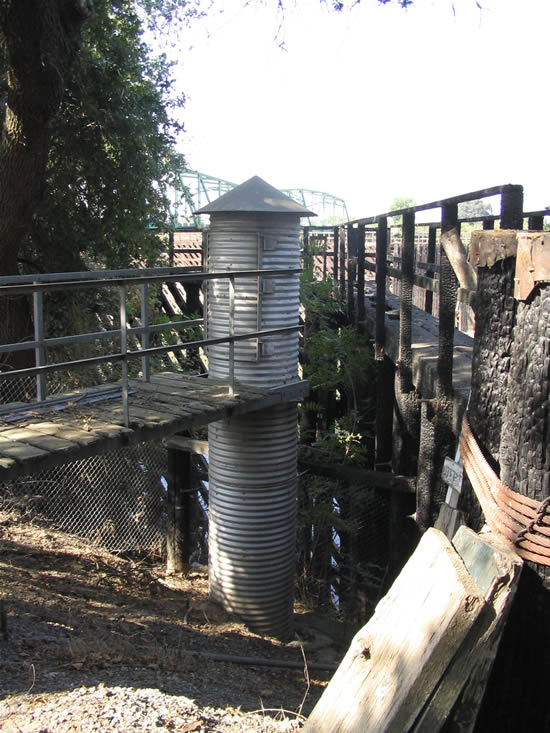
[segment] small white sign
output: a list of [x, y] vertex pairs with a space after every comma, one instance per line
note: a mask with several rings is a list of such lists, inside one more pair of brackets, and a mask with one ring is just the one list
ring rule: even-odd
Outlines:
[[463, 475], [463, 466], [450, 458], [445, 457], [442, 473], [442, 480], [452, 488], [459, 492], [461, 491]]

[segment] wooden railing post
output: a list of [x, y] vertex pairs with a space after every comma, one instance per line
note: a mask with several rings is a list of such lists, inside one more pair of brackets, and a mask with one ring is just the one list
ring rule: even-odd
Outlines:
[[168, 448], [167, 455], [168, 466], [167, 509], [167, 574], [183, 572], [187, 569], [190, 553], [190, 489], [191, 459], [189, 451]]
[[[416, 514], [417, 522], [422, 532], [434, 524], [445, 497], [445, 486], [440, 477], [445, 456], [454, 455], [455, 438], [453, 432], [453, 354], [457, 293], [458, 282], [451, 264], [444, 249], [440, 246], [440, 265], [439, 338], [436, 389], [436, 400], [423, 402], [421, 411]], [[458, 204], [451, 203], [443, 205], [441, 215], [441, 234], [458, 227]]]
[[400, 310], [399, 353], [399, 376], [401, 392], [410, 392], [413, 386], [412, 375], [412, 302], [414, 278], [415, 214], [406, 212], [403, 216], [402, 231], [401, 285]]
[[[437, 226], [430, 226], [428, 234], [427, 261], [428, 264], [435, 264], [436, 258]], [[426, 289], [425, 294], [425, 300], [424, 309], [426, 313], [433, 314], [433, 298], [434, 294], [432, 290]], [[430, 269], [427, 269], [425, 274], [429, 279], [434, 279], [434, 271]]]
[[357, 228], [357, 324], [359, 329], [364, 333], [365, 327], [365, 225], [363, 224]]
[[392, 454], [392, 431], [394, 396], [394, 380], [395, 372], [393, 364], [385, 352], [385, 327], [386, 285], [388, 238], [388, 222], [386, 217], [382, 217], [379, 221], [376, 236], [376, 314], [375, 337], [376, 391], [376, 432], [375, 457], [377, 470], [390, 470]]
[[339, 276], [339, 227], [336, 225], [333, 229], [333, 282], [338, 284]]
[[[340, 297], [343, 299], [346, 293], [346, 249], [347, 243], [346, 238], [340, 235], [340, 229], [339, 232], [339, 254], [340, 264], [339, 268], [340, 284]], [[342, 228], [342, 235], [344, 231]]]
[[348, 258], [347, 263], [347, 309], [348, 319], [351, 324], [355, 323], [355, 303], [354, 290], [357, 259], [357, 230], [350, 223], [347, 227]]
[[[440, 288], [439, 311], [439, 349], [437, 373], [438, 380], [437, 391], [437, 397], [441, 399], [452, 400], [452, 383], [454, 336], [456, 313], [457, 287], [457, 279], [451, 264], [444, 250], [440, 247]], [[442, 217], [441, 232], [443, 233], [458, 226], [458, 208], [456, 204], [447, 204], [442, 207]]]

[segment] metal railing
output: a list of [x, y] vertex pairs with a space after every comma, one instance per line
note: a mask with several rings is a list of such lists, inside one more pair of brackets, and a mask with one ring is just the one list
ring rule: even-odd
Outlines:
[[[34, 349], [35, 367], [0, 372], [0, 380], [11, 380], [29, 376], [35, 376], [37, 401], [46, 400], [46, 374], [69, 368], [120, 362], [122, 367], [122, 400], [125, 425], [129, 425], [128, 400], [128, 365], [130, 360], [141, 359], [142, 378], [147, 382], [150, 378], [150, 357], [225, 343], [229, 343], [229, 394], [234, 394], [235, 383], [234, 370], [234, 342], [299, 331], [300, 325], [259, 330], [235, 334], [235, 281], [241, 278], [283, 277], [301, 273], [301, 268], [229, 271], [217, 272], [198, 272], [192, 268], [157, 268], [137, 270], [110, 270], [7, 277], [0, 278], [0, 297], [28, 295], [32, 297], [33, 305], [34, 339], [22, 342], [0, 345], [0, 354]], [[203, 325], [205, 319], [180, 320], [151, 325], [149, 315], [149, 286], [178, 281], [183, 285], [221, 279], [228, 279], [229, 291], [228, 334], [222, 337], [198, 339], [160, 346], [150, 346], [150, 335], [158, 332]], [[44, 336], [44, 292], [108, 287], [117, 287], [119, 291], [119, 328], [97, 332], [50, 338]], [[120, 339], [120, 351], [102, 355], [47, 364], [47, 349], [56, 346], [64, 346], [93, 341]], [[127, 301], [130, 286], [136, 286], [141, 290], [140, 326], [128, 326]], [[140, 336], [141, 348], [131, 350], [128, 346], [128, 336]]]

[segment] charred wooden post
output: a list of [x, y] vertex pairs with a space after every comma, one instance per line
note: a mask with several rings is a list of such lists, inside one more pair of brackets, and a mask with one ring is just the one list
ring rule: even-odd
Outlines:
[[188, 568], [189, 557], [191, 553], [190, 540], [190, 452], [168, 447], [168, 457], [167, 522], [167, 574], [185, 572]]
[[[419, 527], [422, 532], [434, 524], [445, 497], [445, 486], [440, 479], [441, 471], [445, 457], [455, 452], [455, 440], [453, 430], [454, 403], [453, 382], [453, 359], [457, 282], [455, 269], [461, 271], [466, 268], [466, 263], [460, 260], [460, 253], [446, 242], [446, 246], [441, 246], [440, 259], [439, 347], [437, 369], [436, 400], [423, 402], [420, 429], [416, 516]], [[447, 204], [442, 207], [441, 237], [444, 242], [452, 231], [455, 235], [458, 224], [458, 208], [456, 204]]]
[[[413, 384], [412, 341], [412, 303], [414, 276], [415, 216], [412, 211], [403, 214], [402, 233], [401, 285], [399, 343], [399, 355], [395, 378], [395, 393], [393, 427], [393, 468], [396, 473], [412, 476], [416, 475], [418, 462], [420, 405], [419, 396]], [[393, 494], [390, 503], [390, 554], [388, 578], [390, 582], [400, 570], [412, 550], [417, 539], [408, 518], [414, 511], [414, 501], [408, 496]]]
[[168, 238], [169, 248], [168, 252], [169, 256], [169, 266], [172, 267], [174, 266], [174, 231], [170, 230], [168, 234]]
[[[436, 258], [437, 227], [430, 225], [428, 235], [427, 260], [427, 264], [435, 264]], [[433, 314], [433, 291], [426, 288], [425, 293], [425, 300], [424, 309], [426, 313]], [[433, 280], [435, 274], [433, 269], [427, 269], [425, 276]]]
[[528, 230], [543, 230], [544, 226], [544, 215], [536, 214], [537, 215], [532, 215], [528, 217]]
[[[512, 489], [543, 504], [550, 496], [550, 283], [550, 235], [519, 234], [515, 276], [517, 304], [501, 433], [500, 452], [501, 480]], [[506, 630], [482, 720], [489, 718], [487, 707], [496, 698], [497, 690], [503, 690], [507, 699], [517, 700], [514, 709], [493, 719], [500, 731], [527, 729], [550, 730], [550, 713], [545, 703], [546, 683], [550, 675], [550, 661], [547, 651], [550, 647], [550, 567], [529, 563], [525, 570], [511, 622]], [[537, 669], [531, 674], [517, 675], [517, 669], [528, 669], [533, 659], [537, 659]], [[524, 283], [542, 280], [528, 293]], [[514, 675], [513, 685], [507, 675]]]
[[340, 296], [344, 300], [346, 292], [346, 239], [344, 236], [344, 229], [338, 229], [339, 235], [338, 234], [339, 246], [339, 274]]
[[339, 258], [340, 254], [339, 231], [339, 227], [335, 226], [333, 229], [333, 273], [332, 277], [334, 283], [338, 283], [339, 277]]
[[356, 239], [357, 255], [357, 325], [359, 330], [364, 334], [365, 328], [365, 224], [358, 226]]
[[348, 248], [347, 271], [347, 311], [349, 323], [355, 324], [355, 298], [354, 293], [356, 277], [357, 261], [357, 230], [351, 225], [347, 225], [347, 240]]
[[[494, 241], [484, 238], [482, 234], [474, 233], [470, 248], [470, 258], [473, 265], [478, 267], [478, 301], [476, 305], [476, 343], [473, 356], [470, 422], [474, 431], [498, 467], [500, 448], [501, 422], [506, 395], [516, 304], [514, 298], [515, 248], [515, 234], [496, 231]], [[522, 215], [523, 195], [521, 187], [511, 186], [502, 194], [501, 209], [501, 229], [522, 229]]]
[[[550, 246], [544, 234], [497, 231], [481, 233], [473, 241], [472, 256], [479, 266], [480, 283], [474, 352], [473, 386], [470, 413], [478, 441], [488, 460], [500, 469], [500, 478], [509, 488], [544, 504], [550, 495], [550, 416], [548, 408], [550, 397], [550, 271], [548, 267]], [[550, 730], [550, 712], [545, 702], [547, 680], [550, 675], [550, 659], [546, 651], [550, 646], [550, 568], [529, 562], [524, 569], [514, 606], [504, 633], [476, 729], [493, 729], [506, 733], [518, 730]], [[495, 325], [492, 340], [483, 321], [487, 309]], [[497, 304], [501, 307], [502, 327], [498, 330]], [[520, 549], [523, 540], [519, 535], [515, 545]], [[538, 660], [536, 669], [531, 674], [533, 659]], [[493, 371], [489, 372], [482, 362], [491, 364]], [[488, 284], [492, 287], [487, 294], [482, 291]]]
[[403, 236], [401, 279], [399, 351], [396, 379], [396, 398], [394, 432], [394, 468], [397, 473], [412, 475], [416, 473], [419, 432], [419, 407], [418, 396], [413, 385], [412, 362], [412, 301], [414, 274], [415, 213], [404, 213], [402, 226]]
[[390, 470], [391, 465], [393, 441], [392, 433], [395, 375], [393, 363], [385, 354], [385, 332], [386, 290], [388, 237], [388, 225], [387, 216], [379, 220], [376, 236], [376, 315], [375, 338], [375, 361], [377, 392], [376, 417], [376, 434], [375, 457], [376, 467], [380, 470]]

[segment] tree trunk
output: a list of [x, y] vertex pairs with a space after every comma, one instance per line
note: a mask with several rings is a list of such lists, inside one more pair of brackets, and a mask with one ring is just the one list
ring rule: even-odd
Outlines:
[[[69, 70], [79, 49], [81, 26], [92, 13], [92, 0], [42, 0], [38, 3], [33, 0], [0, 0], [0, 41], [4, 44], [6, 62], [8, 91], [0, 142], [0, 275], [13, 275], [18, 273], [18, 257], [23, 242], [30, 228], [33, 214], [43, 194], [46, 168], [52, 128], [64, 94]], [[28, 300], [20, 298], [2, 298], [0, 302], [0, 342], [21, 341], [29, 336], [30, 314]], [[25, 364], [25, 356], [9, 363], [12, 369]]]

